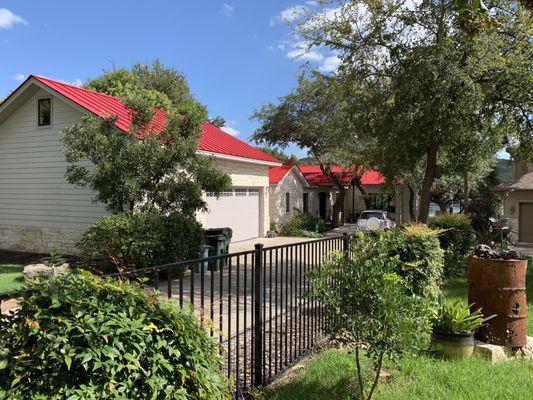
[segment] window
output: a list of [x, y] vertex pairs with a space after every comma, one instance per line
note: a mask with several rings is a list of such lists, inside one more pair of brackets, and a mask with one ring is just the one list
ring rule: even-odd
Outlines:
[[246, 196], [247, 196], [247, 189], [241, 188], [236, 188], [235, 191], [235, 196], [239, 197]]
[[385, 193], [369, 193], [366, 195], [369, 200], [370, 204], [370, 209], [382, 210], [387, 211], [391, 211], [393, 204], [393, 198], [391, 194]]
[[309, 213], [309, 193], [303, 193], [303, 212], [305, 213]]
[[221, 192], [220, 196], [223, 197], [232, 197], [233, 195], [233, 190], [231, 189], [227, 189], [229, 190], [225, 190]]
[[51, 98], [44, 98], [42, 99], [38, 99], [38, 126], [50, 126], [51, 124]]
[[257, 189], [249, 189], [248, 191], [248, 195], [251, 196], [259, 196], [259, 190]]
[[288, 213], [290, 212], [290, 193], [286, 193], [285, 196], [285, 212]]

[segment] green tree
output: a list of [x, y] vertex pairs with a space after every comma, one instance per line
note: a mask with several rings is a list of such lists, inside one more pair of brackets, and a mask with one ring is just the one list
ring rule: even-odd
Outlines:
[[210, 123], [215, 126], [221, 128], [225, 126], [226, 124], [226, 122], [224, 118], [220, 116], [217, 116], [209, 120]]
[[[89, 188], [95, 192], [95, 201], [105, 203], [113, 214], [145, 210], [149, 211], [176, 212], [192, 217], [197, 211], [205, 208], [202, 191], [219, 192], [230, 184], [229, 177], [213, 166], [210, 159], [196, 152], [202, 124], [207, 118], [205, 108], [191, 98], [188, 89], [180, 74], [171, 69], [165, 69], [157, 61], [152, 68], [136, 64], [132, 71], [120, 70], [110, 72], [90, 82], [88, 86], [105, 93], [116, 95], [123, 99], [133, 116], [129, 134], [119, 131], [115, 126], [116, 117], [99, 118], [88, 115], [83, 117], [81, 122], [65, 129], [62, 133], [65, 154], [68, 164], [66, 178], [69, 183]], [[151, 126], [156, 107], [163, 107], [166, 114], [166, 126], [161, 130], [156, 130]], [[173, 85], [182, 84], [184, 93], [180, 95]]]
[[[405, 265], [397, 254], [392, 254], [401, 243], [392, 233], [374, 236], [357, 235], [351, 243], [351, 253], [353, 257], [348, 258], [341, 254], [335, 256], [321, 267], [310, 272], [309, 276], [312, 284], [311, 295], [318, 299], [322, 306], [326, 319], [325, 329], [330, 338], [353, 349], [355, 356], [356, 375], [358, 392], [354, 398], [371, 400], [378, 384], [380, 372], [385, 359], [395, 360], [407, 353], [421, 349], [429, 331], [430, 302], [423, 297], [412, 293], [412, 282], [408, 282], [397, 272], [402, 269], [413, 271], [413, 264]], [[370, 360], [372, 367], [372, 371], [367, 371], [363, 358]], [[440, 250], [437, 239], [435, 246]]]
[[[432, 2], [407, 2], [403, 0], [380, 0], [371, 2], [352, 0], [334, 2], [338, 7], [325, 9], [306, 15], [296, 28], [310, 46], [327, 46], [342, 59], [340, 75], [351, 93], [349, 119], [351, 131], [358, 135], [358, 143], [364, 143], [368, 161], [391, 170], [397, 178], [409, 177], [421, 167], [419, 220], [427, 221], [432, 189], [436, 179], [442, 175], [442, 156], [452, 157], [456, 162], [484, 160], [488, 149], [498, 149], [504, 140], [520, 145], [519, 149], [531, 157], [530, 144], [532, 140], [531, 121], [532, 112], [531, 91], [532, 84], [531, 61], [533, 57], [531, 38], [531, 12], [517, 2], [497, 1], [490, 5], [490, 21], [486, 24], [486, 15], [475, 10], [476, 17], [467, 20], [479, 28], [465, 28], [465, 11], [454, 2], [443, 0]], [[464, 163], [466, 172], [470, 172], [474, 166]], [[453, 149], [462, 149], [460, 158]]]
[[261, 125], [255, 132], [253, 136], [254, 141], [284, 148], [290, 144], [295, 144], [301, 148], [307, 150], [310, 156], [314, 158], [321, 169], [323, 174], [330, 177], [335, 184], [338, 194], [333, 205], [333, 226], [339, 226], [339, 216], [343, 209], [345, 196], [347, 190], [340, 174], [332, 169], [336, 165], [342, 165], [346, 173], [351, 173], [353, 177], [353, 182], [364, 195], [365, 190], [361, 183], [361, 177], [364, 172], [361, 161], [357, 156], [354, 145], [350, 146], [350, 152], [345, 151], [349, 140], [355, 138], [346, 133], [344, 96], [338, 96], [338, 91], [342, 89], [330, 78], [316, 74], [310, 76], [301, 75], [297, 86], [287, 95], [281, 98], [278, 104], [269, 103], [256, 112], [252, 118], [260, 121]]
[[151, 102], [151, 106], [168, 110], [172, 105], [176, 106], [182, 104], [195, 103], [193, 96], [192, 96], [184, 75], [173, 68], [166, 67], [157, 59], [150, 65], [138, 63], [133, 65], [131, 70], [125, 69], [114, 69], [110, 71], [105, 71], [102, 75], [87, 82], [83, 87], [102, 93], [108, 94], [126, 100], [131, 97], [139, 96]]
[[263, 147], [258, 147], [260, 150], [272, 156], [285, 163], [295, 163], [299, 160], [298, 159], [294, 154], [287, 155], [283, 150], [278, 147], [262, 146]]

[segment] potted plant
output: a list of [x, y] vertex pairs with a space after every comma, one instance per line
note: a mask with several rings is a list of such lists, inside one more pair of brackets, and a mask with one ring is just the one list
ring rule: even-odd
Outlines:
[[471, 305], [467, 306], [458, 301], [453, 303], [442, 302], [433, 319], [433, 332], [431, 336], [432, 345], [446, 358], [467, 358], [472, 355], [474, 348], [474, 333], [476, 329], [482, 326], [485, 322], [494, 317], [492, 316], [484, 318], [481, 313], [481, 308], [471, 312], [470, 309]]

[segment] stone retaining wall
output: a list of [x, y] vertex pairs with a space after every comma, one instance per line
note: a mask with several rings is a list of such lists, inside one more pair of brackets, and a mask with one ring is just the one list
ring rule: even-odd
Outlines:
[[48, 228], [26, 227], [4, 225], [0, 225], [0, 249], [6, 250], [31, 252], [48, 254], [52, 248], [56, 249], [62, 254], [68, 254], [72, 255], [77, 254], [76, 243], [82, 238], [83, 230], [72, 230], [56, 228]]

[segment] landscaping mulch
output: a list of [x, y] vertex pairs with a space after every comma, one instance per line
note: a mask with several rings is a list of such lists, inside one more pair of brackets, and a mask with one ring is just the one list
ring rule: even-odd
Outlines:
[[[0, 264], [13, 264], [26, 265], [36, 263], [40, 263], [42, 259], [50, 256], [49, 254], [26, 252], [4, 250], [0, 250]], [[64, 256], [61, 257], [70, 262], [75, 262], [80, 261], [80, 257], [66, 255]]]

